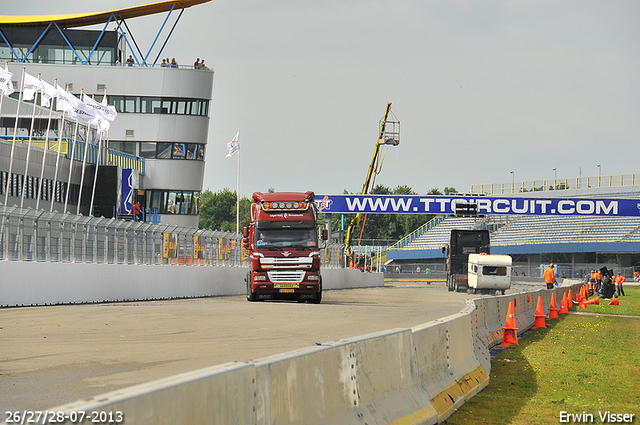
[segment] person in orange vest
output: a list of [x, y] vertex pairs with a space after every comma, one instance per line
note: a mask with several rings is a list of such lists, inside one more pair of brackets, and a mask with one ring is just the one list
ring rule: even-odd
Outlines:
[[622, 296], [626, 296], [625, 295], [623, 288], [623, 282], [627, 280], [626, 279], [619, 271], [618, 273], [615, 282], [617, 286], [617, 293], [618, 297], [622, 295]]
[[597, 270], [595, 274], [596, 287], [595, 291], [598, 292], [599, 292], [601, 287], [602, 281], [602, 274], [600, 270]]
[[544, 273], [544, 277], [547, 288], [548, 289], [553, 289], [554, 285], [556, 282], [556, 280], [553, 263], [551, 263]]
[[589, 281], [589, 283], [595, 284], [595, 279], [596, 275], [595, 270], [592, 270], [590, 274]]

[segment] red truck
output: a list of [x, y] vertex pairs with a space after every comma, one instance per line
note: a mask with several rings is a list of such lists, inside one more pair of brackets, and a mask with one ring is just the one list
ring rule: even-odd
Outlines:
[[[322, 296], [322, 279], [320, 271], [320, 245], [318, 236], [316, 207], [314, 201], [314, 193], [310, 191], [305, 193], [290, 192], [270, 193], [253, 192], [254, 202], [251, 206], [249, 226], [243, 228], [243, 245], [250, 253], [250, 270], [245, 279], [247, 291], [247, 300], [252, 301], [270, 299], [284, 299], [302, 302], [320, 303]], [[323, 230], [322, 239], [327, 241], [327, 230]]]

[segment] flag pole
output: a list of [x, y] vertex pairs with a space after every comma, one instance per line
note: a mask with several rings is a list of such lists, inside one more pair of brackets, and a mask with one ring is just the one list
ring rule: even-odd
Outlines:
[[[44, 174], [45, 164], [47, 153], [49, 149], [49, 134], [52, 116], [53, 104], [53, 96], [49, 101], [49, 112], [47, 128], [45, 142], [43, 148], [43, 153], [41, 170], [36, 199], [36, 210], [38, 210], [40, 202], [40, 198], [42, 195], [42, 190], [44, 183]], [[54, 80], [54, 88], [57, 88], [57, 77]]]
[[[12, 168], [13, 164], [15, 147], [16, 137], [18, 122], [18, 118], [20, 106], [22, 99], [22, 95], [23, 91], [21, 89], [19, 93], [19, 97], [17, 105], [13, 136], [12, 143], [9, 168], [7, 176], [7, 187], [5, 193], [4, 205], [7, 206], [8, 196], [10, 189], [9, 184], [13, 185], [12, 172]], [[22, 71], [20, 87], [21, 88], [23, 87], [24, 83], [24, 78], [26, 67], [23, 67]]]
[[[68, 177], [66, 194], [65, 195], [65, 202], [64, 206], [63, 213], [67, 214], [67, 209], [69, 197], [69, 194], [71, 190], [71, 179], [73, 164], [74, 157], [76, 153], [75, 148], [78, 131], [79, 125], [79, 117], [76, 117], [76, 123], [73, 140], [71, 142], [71, 150], [69, 170]], [[81, 88], [80, 98], [82, 98], [83, 92], [83, 88]]]
[[[87, 157], [87, 153], [89, 149], [89, 140], [91, 132], [91, 120], [87, 122], [87, 128], [85, 138], [83, 160], [82, 165], [81, 178], [79, 190], [78, 202], [76, 214], [79, 215], [80, 211], [83, 188], [85, 173]], [[95, 93], [91, 95], [93, 100], [95, 97]], [[84, 96], [86, 97], [86, 93]]]
[[89, 214], [95, 216], [95, 210], [93, 209], [93, 205], [95, 197], [95, 192], [97, 180], [98, 172], [98, 168], [101, 160], [102, 154], [102, 138], [104, 132], [100, 131], [100, 136], [98, 144], [98, 155], [97, 155], [95, 171], [93, 185], [92, 190], [92, 194], [89, 207]]
[[239, 234], [239, 206], [240, 198], [239, 191], [239, 187], [240, 169], [239, 171], [240, 163], [240, 152], [238, 149], [237, 156], [237, 177], [236, 196], [237, 200], [236, 207], [236, 233]]
[[[28, 145], [25, 163], [25, 169], [23, 183], [23, 187], [21, 193], [21, 197], [20, 208], [23, 208], [24, 204], [25, 193], [27, 188], [28, 178], [28, 170], [32, 139], [35, 117], [37, 98], [38, 89], [36, 89], [33, 96], [33, 104], [31, 122], [29, 133]], [[41, 74], [42, 73], [38, 73], [38, 80], [41, 81]], [[42, 85], [41, 82], [38, 84]]]
[[[56, 197], [58, 182], [58, 177], [59, 163], [60, 155], [62, 147], [62, 140], [64, 132], [65, 124], [64, 125], [65, 120], [66, 110], [63, 110], [61, 122], [61, 127], [59, 130], [58, 144], [57, 151], [53, 184], [54, 185], [51, 200], [50, 212], [53, 212], [54, 204]], [[65, 91], [69, 92], [68, 91], [68, 82], [65, 87]], [[67, 143], [67, 153], [68, 151], [68, 141]], [[57, 82], [56, 83], [56, 87], [58, 87]]]
[[[99, 135], [98, 148], [98, 152], [96, 160], [95, 172], [94, 177], [92, 190], [92, 194], [89, 206], [89, 214], [95, 216], [95, 211], [93, 205], [95, 198], [95, 191], [97, 182], [98, 172], [98, 168], [100, 164], [102, 156], [102, 137], [105, 132], [99, 127], [100, 134]], [[103, 101], [106, 105], [107, 101], [107, 89], [105, 86], [103, 97]]]

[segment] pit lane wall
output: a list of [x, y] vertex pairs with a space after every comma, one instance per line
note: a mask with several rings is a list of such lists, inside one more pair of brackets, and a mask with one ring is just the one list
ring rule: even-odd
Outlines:
[[121, 412], [126, 424], [208, 424], [215, 423], [273, 425], [286, 423], [303, 425], [391, 424], [439, 424], [470, 398], [488, 385], [491, 365], [489, 349], [500, 342], [509, 302], [515, 302], [516, 323], [521, 332], [532, 327], [538, 295], [542, 296], [547, 313], [552, 291], [560, 301], [570, 286], [560, 288], [470, 300], [460, 313], [409, 329], [401, 328], [327, 343], [245, 363], [232, 362], [108, 393], [48, 410], [70, 413], [79, 411]]
[[[136, 265], [78, 263], [64, 263], [9, 261], [0, 261], [0, 307], [35, 306], [65, 304], [133, 301], [214, 296], [239, 295], [247, 293], [244, 281], [248, 269], [240, 267], [201, 266]], [[324, 289], [342, 289], [372, 287], [384, 286], [383, 273], [365, 273], [352, 269], [322, 269], [323, 283]]]

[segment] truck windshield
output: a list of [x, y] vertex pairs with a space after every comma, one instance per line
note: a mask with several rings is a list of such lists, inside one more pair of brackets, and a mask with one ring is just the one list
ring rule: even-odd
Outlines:
[[256, 230], [256, 247], [273, 248], [317, 248], [317, 233], [315, 229], [299, 229], [281, 228], [279, 229], [270, 229]]

